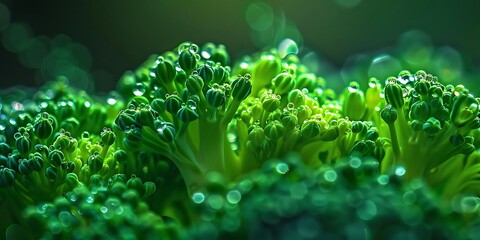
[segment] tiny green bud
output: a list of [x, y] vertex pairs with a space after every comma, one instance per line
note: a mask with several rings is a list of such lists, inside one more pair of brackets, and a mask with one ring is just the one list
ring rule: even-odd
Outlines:
[[187, 103], [182, 105], [182, 106], [177, 113], [177, 116], [181, 121], [186, 122], [190, 122], [195, 120], [198, 119], [199, 115], [198, 116], [196, 104], [194, 101], [189, 100]]
[[366, 112], [365, 98], [364, 97], [363, 91], [360, 90], [359, 87], [358, 83], [354, 82], [351, 82], [345, 94], [345, 98], [343, 106], [343, 111], [346, 116], [353, 120], [361, 120], [365, 114]]
[[206, 64], [202, 64], [198, 69], [198, 76], [200, 76], [203, 80], [204, 84], [210, 84], [214, 76], [214, 71], [212, 66], [210, 65], [214, 63], [208, 62]]
[[125, 146], [126, 147], [134, 149], [136, 149], [141, 145], [142, 139], [142, 133], [140, 128], [133, 126], [126, 128], [125, 133], [125, 138], [123, 139], [123, 143]]
[[431, 134], [432, 135], [440, 131], [441, 129], [441, 125], [440, 121], [433, 117], [430, 117], [423, 125], [423, 129], [427, 134]]
[[169, 143], [174, 141], [175, 137], [175, 129], [174, 125], [170, 122], [162, 121], [157, 120], [156, 122], [155, 120], [155, 128], [157, 132], [162, 140]]
[[225, 83], [229, 78], [230, 76], [230, 70], [228, 67], [224, 67], [220, 65], [217, 65], [216, 67], [215, 65], [213, 79], [214, 83], [221, 84]]
[[50, 166], [48, 167], [47, 167], [45, 171], [45, 175], [50, 181], [54, 181], [57, 177], [57, 169], [54, 167]]
[[386, 107], [381, 110], [380, 115], [381, 113], [381, 118], [388, 124], [392, 124], [396, 121], [397, 117], [397, 111], [392, 105], [388, 104]]
[[289, 92], [288, 97], [288, 102], [294, 104], [294, 106], [299, 106], [304, 104], [305, 102], [306, 96], [304, 92], [298, 89], [293, 89], [293, 90]]
[[79, 185], [80, 183], [80, 182], [77, 175], [74, 173], [68, 173], [66, 176], [66, 181], [67, 185], [71, 188], [73, 188]]
[[283, 136], [285, 129], [284, 131], [284, 126], [277, 120], [271, 122], [266, 125], [264, 131], [266, 136], [270, 138], [272, 141], [276, 142], [279, 138]]
[[12, 149], [9, 147], [11, 146], [6, 143], [2, 143], [4, 142], [0, 143], [0, 155], [2, 155], [6, 156], [11, 153]]
[[153, 114], [149, 105], [142, 107], [139, 109], [137, 111], [134, 115], [136, 122], [139, 126], [153, 126], [154, 118]]
[[265, 139], [265, 134], [264, 129], [257, 125], [252, 125], [251, 129], [250, 129], [248, 137], [249, 139], [254, 145], [255, 146], [259, 147], [263, 142]]
[[206, 97], [207, 103], [211, 106], [215, 108], [222, 106], [225, 102], [225, 93], [222, 89], [218, 88], [211, 88], [207, 90]]
[[165, 110], [173, 115], [177, 113], [182, 106], [183, 102], [180, 97], [176, 94], [170, 94], [172, 95], [167, 95], [165, 100], [164, 102], [164, 106]]
[[450, 114], [450, 118], [453, 124], [457, 127], [462, 127], [466, 125], [477, 117], [479, 110], [479, 104], [477, 100], [471, 95], [460, 95], [456, 97], [455, 96], [454, 101]]
[[281, 70], [281, 61], [280, 57], [276, 54], [272, 53], [268, 53], [260, 56], [253, 69], [252, 75], [253, 91], [256, 96], [258, 91], [262, 88], [268, 85], [271, 81]]
[[13, 185], [15, 181], [15, 171], [9, 168], [7, 168], [0, 166], [0, 187], [4, 188], [13, 186]]
[[101, 133], [100, 136], [101, 136], [101, 140], [104, 146], [108, 146], [106, 147], [113, 145], [113, 144], [115, 141], [115, 137], [116, 137], [114, 132], [109, 128], [104, 128]]
[[178, 62], [180, 66], [186, 73], [190, 73], [194, 70], [195, 70], [197, 62], [196, 52], [192, 51], [189, 49], [183, 49], [180, 53], [178, 60]]
[[58, 167], [61, 165], [64, 160], [64, 156], [63, 152], [60, 151], [55, 149], [56, 150], [51, 151], [48, 156], [50, 164], [53, 166]]
[[456, 147], [462, 145], [465, 141], [464, 137], [462, 135], [458, 134], [454, 134], [450, 136], [450, 143], [454, 146]]
[[365, 102], [366, 106], [370, 109], [375, 109], [375, 108], [381, 101], [381, 86], [379, 82], [376, 78], [370, 78], [368, 85], [368, 88], [365, 93]]
[[95, 173], [99, 172], [102, 169], [104, 160], [99, 156], [98, 152], [96, 152], [88, 158], [87, 163], [90, 168], [91, 171]]
[[53, 117], [48, 114], [48, 113], [45, 112], [38, 115], [34, 125], [34, 132], [38, 138], [42, 139], [46, 139], [50, 137], [54, 131], [54, 127], [53, 123], [54, 123]]
[[252, 90], [252, 84], [250, 81], [250, 75], [246, 75], [238, 78], [233, 81], [231, 85], [232, 91], [231, 96], [235, 99], [240, 101], [246, 99], [250, 94]]
[[370, 140], [375, 141], [378, 139], [379, 135], [378, 131], [375, 129], [369, 129], [366, 133], [366, 140]]
[[20, 174], [27, 175], [33, 171], [33, 169], [31, 169], [28, 163], [28, 160], [24, 159], [20, 161], [18, 168]]
[[16, 147], [19, 153], [23, 154], [27, 154], [31, 149], [31, 141], [28, 133], [26, 133], [20, 134], [22, 133], [17, 132], [14, 136], [16, 143]]
[[288, 72], [283, 72], [279, 74], [272, 80], [272, 83], [275, 88], [274, 93], [280, 95], [286, 94], [287, 93], [292, 90], [295, 86], [295, 81], [293, 75]]
[[115, 161], [119, 163], [124, 164], [127, 160], [128, 156], [126, 152], [127, 151], [122, 150], [118, 150], [114, 152], [113, 156]]
[[261, 95], [260, 100], [261, 100], [263, 109], [267, 112], [272, 112], [276, 110], [280, 105], [280, 99], [281, 99], [280, 95], [277, 95], [272, 93], [268, 91], [266, 91]]
[[155, 63], [157, 64], [154, 71], [155, 71], [155, 78], [153, 78], [155, 84], [159, 86], [164, 86], [164, 84], [170, 82], [174, 80], [176, 76], [176, 71], [174, 66], [172, 62], [169, 60], [161, 56], [159, 56], [156, 61]]
[[397, 110], [403, 108], [404, 103], [403, 92], [402, 87], [398, 84], [392, 81], [395, 81], [391, 79], [389, 83], [385, 86], [385, 90], [384, 90], [387, 103]]
[[308, 138], [316, 137], [320, 132], [320, 126], [317, 120], [313, 119], [309, 119], [304, 122], [301, 127], [301, 133], [303, 137]]
[[195, 94], [200, 94], [202, 91], [205, 84], [203, 79], [197, 74], [191, 74], [187, 79], [185, 85], [189, 92]]
[[143, 184], [141, 179], [137, 177], [135, 176], [137, 175], [132, 175], [130, 179], [128, 180], [126, 184], [128, 188], [132, 189], [137, 191], [138, 194], [142, 193], [143, 188]]
[[281, 116], [281, 120], [286, 129], [291, 129], [295, 128], [295, 127], [298, 123], [298, 118], [295, 114], [291, 113], [285, 113]]
[[156, 186], [155, 183], [151, 182], [145, 182], [143, 185], [143, 193], [144, 191], [143, 197], [144, 199], [149, 197], [154, 194], [156, 190]]
[[427, 93], [428, 95], [428, 91], [430, 87], [430, 83], [423, 79], [422, 79], [418, 81], [417, 81], [414, 86], [414, 89], [418, 94], [422, 96], [426, 96]]
[[115, 124], [123, 131], [128, 127], [136, 124], [136, 122], [133, 116], [125, 111], [121, 110], [119, 114], [115, 120]]
[[410, 119], [414, 120], [415, 119], [419, 120], [424, 121], [428, 118], [429, 114], [429, 111], [427, 103], [424, 101], [416, 101], [411, 107], [409, 114]]

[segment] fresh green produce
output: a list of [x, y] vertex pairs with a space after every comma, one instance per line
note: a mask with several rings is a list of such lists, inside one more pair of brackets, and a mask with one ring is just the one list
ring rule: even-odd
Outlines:
[[38, 90], [5, 90], [0, 97], [0, 196], [1, 226], [6, 238], [57, 239], [316, 239], [473, 239], [479, 231], [480, 182], [479, 101], [464, 85], [443, 85], [440, 78], [421, 70], [411, 73], [405, 70], [387, 79], [369, 79], [366, 88], [353, 81], [340, 93], [328, 88], [328, 80], [314, 73], [295, 54], [281, 54], [274, 49], [243, 57], [233, 65], [225, 46], [208, 43], [202, 46], [187, 42], [166, 53], [153, 55], [135, 70], [126, 72], [119, 81], [116, 91], [100, 96], [73, 89], [63, 76]]

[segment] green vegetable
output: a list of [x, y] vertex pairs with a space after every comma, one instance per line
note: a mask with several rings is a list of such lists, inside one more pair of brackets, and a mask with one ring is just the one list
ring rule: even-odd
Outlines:
[[60, 77], [36, 91], [14, 89], [0, 94], [0, 226], [8, 239], [97, 239], [257, 239], [264, 238], [287, 239], [348, 238], [398, 239], [414, 238], [431, 239], [464, 239], [475, 238], [479, 223], [480, 199], [480, 137], [479, 100], [463, 85], [443, 85], [438, 78], [421, 70], [413, 74], [405, 70], [387, 79], [384, 86], [375, 78], [368, 79], [367, 89], [353, 81], [339, 94], [326, 86], [330, 83], [309, 69], [297, 55], [281, 55], [274, 49], [243, 57], [233, 65], [224, 46], [208, 43], [201, 47], [187, 42], [168, 52], [152, 56], [134, 71], [127, 71], [120, 80], [116, 90], [103, 96], [96, 96], [71, 88], [66, 77]]

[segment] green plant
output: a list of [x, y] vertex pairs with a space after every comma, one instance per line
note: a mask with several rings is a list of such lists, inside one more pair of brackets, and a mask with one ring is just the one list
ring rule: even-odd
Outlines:
[[[126, 72], [119, 81], [117, 90], [99, 98], [71, 88], [65, 78], [60, 78], [33, 92], [15, 90], [2, 94], [0, 104], [0, 209], [4, 217], [0, 223], [8, 237], [45, 238], [173, 238], [294, 238], [313, 239], [317, 237], [347, 238], [359, 234], [367, 238], [403, 238], [408, 235], [420, 238], [471, 238], [478, 227], [479, 188], [478, 101], [463, 85], [443, 85], [432, 75], [420, 70], [414, 74], [404, 70], [396, 77], [388, 78], [384, 87], [373, 77], [365, 90], [355, 81], [339, 94], [326, 86], [326, 80], [309, 70], [295, 54], [281, 55], [274, 49], [244, 57], [231, 67], [229, 55], [224, 46], [208, 43], [200, 47], [192, 43], [184, 43], [172, 51], [152, 56], [136, 70]], [[29, 223], [37, 227], [25, 233]], [[388, 229], [386, 222], [396, 226]]]

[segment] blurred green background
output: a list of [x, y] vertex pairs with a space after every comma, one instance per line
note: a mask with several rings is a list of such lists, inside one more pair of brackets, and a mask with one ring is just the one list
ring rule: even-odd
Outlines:
[[[311, 51], [317, 54], [308, 56], [328, 67], [318, 69], [320, 75], [329, 75], [325, 71], [339, 72], [331, 75], [331, 79], [342, 82], [358, 79], [370, 74], [381, 76], [387, 73], [378, 73], [387, 66], [391, 69], [432, 65], [429, 61], [435, 58], [444, 74], [453, 78], [463, 77], [464, 72], [478, 71], [480, 60], [480, 0], [449, 1], [439, 0], [416, 1], [412, 0], [270, 0], [266, 1], [238, 0], [140, 0], [86, 0], [52, 1], [0, 0], [0, 88], [22, 84], [28, 86], [38, 86], [59, 72], [75, 77], [78, 86], [85, 89], [101, 91], [111, 90], [124, 71], [133, 69], [153, 53], [161, 53], [174, 48], [183, 41], [191, 41], [200, 44], [210, 41], [226, 45], [234, 59], [246, 53], [251, 53], [276, 44], [284, 37], [293, 38], [305, 54]], [[413, 64], [407, 60], [413, 57], [420, 61]], [[358, 70], [358, 66], [364, 66], [363, 70]]]

